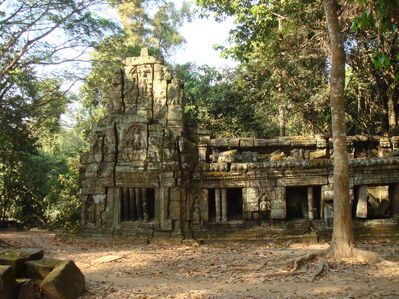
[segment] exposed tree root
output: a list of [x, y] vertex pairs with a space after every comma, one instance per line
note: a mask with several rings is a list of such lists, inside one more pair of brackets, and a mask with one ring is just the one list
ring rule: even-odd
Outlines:
[[274, 266], [272, 267], [281, 266], [289, 266], [294, 265], [294, 267], [292, 271], [297, 271], [309, 262], [314, 260], [315, 259], [320, 256], [325, 256], [326, 252], [324, 251], [317, 251], [319, 252], [315, 252], [304, 255], [302, 255], [298, 257], [289, 259], [281, 262], [281, 261], [272, 264], [273, 260], [269, 260], [264, 263], [263, 267], [270, 265]]
[[313, 282], [317, 276], [321, 275], [324, 272], [328, 273], [329, 271], [329, 266], [327, 262], [324, 258], [321, 258], [319, 262], [319, 265], [316, 271], [312, 276], [311, 281]]
[[377, 254], [371, 251], [368, 251], [360, 249], [354, 247], [346, 248], [339, 250], [331, 246], [328, 250], [327, 253], [326, 257], [328, 258], [341, 259], [347, 259], [352, 261], [361, 263], [374, 264], [383, 261], [383, 259]]
[[314, 259], [319, 255], [315, 253], [311, 253], [303, 256], [301, 256], [294, 261], [294, 267], [292, 271], [294, 271], [294, 272], [300, 269], [304, 265], [314, 260]]
[[[305, 255], [300, 256], [294, 259], [291, 259], [273, 264], [273, 266], [285, 266], [294, 265], [291, 271], [273, 273], [272, 276], [291, 276], [304, 274], [308, 269], [299, 271], [313, 261], [319, 258], [319, 262], [318, 266], [316, 270], [311, 277], [311, 281], [313, 281], [319, 276], [324, 273], [328, 273], [330, 269], [327, 259], [349, 260], [361, 263], [365, 263], [372, 264], [376, 263], [385, 262], [379, 255], [373, 252], [351, 247], [344, 248], [340, 247], [338, 251], [334, 246], [330, 246], [327, 250], [317, 252], [313, 252]], [[263, 266], [270, 265], [270, 261], [267, 261]]]
[[292, 271], [280, 272], [276, 272], [269, 275], [271, 277], [285, 277], [299, 275], [304, 274], [308, 271], [306, 270], [302, 270], [304, 271]]

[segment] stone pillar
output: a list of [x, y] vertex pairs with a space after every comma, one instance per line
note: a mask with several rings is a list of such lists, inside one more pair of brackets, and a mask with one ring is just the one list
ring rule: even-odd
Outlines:
[[286, 217], [286, 188], [284, 187], [275, 187], [274, 190], [274, 195], [271, 200], [271, 218], [274, 219], [285, 219]]
[[129, 189], [125, 187], [122, 190], [122, 202], [121, 221], [127, 221], [132, 219], [130, 219], [129, 200]]
[[113, 228], [117, 228], [116, 229], [120, 228], [121, 216], [121, 188], [112, 188], [113, 190]]
[[315, 211], [314, 206], [313, 189], [313, 187], [307, 187], [307, 192], [308, 210], [308, 217], [310, 220], [314, 220], [315, 217], [314, 212]]
[[221, 188], [221, 197], [222, 217], [222, 222], [226, 222], [227, 220], [227, 189], [223, 188], [222, 190]]
[[141, 189], [139, 188], [135, 188], [135, 194], [136, 204], [136, 208], [137, 216], [138, 220], [142, 220], [143, 218], [143, 207], [141, 193]]
[[399, 183], [389, 187], [389, 199], [391, 203], [391, 217], [395, 218], [399, 218]]
[[215, 211], [216, 217], [216, 222], [220, 222], [221, 220], [221, 190], [218, 188], [216, 188], [215, 191], [215, 207], [216, 213]]
[[147, 190], [146, 188], [141, 188], [142, 201], [143, 207], [143, 218], [145, 222], [148, 222], [149, 220], [148, 201]]
[[356, 217], [361, 218], [367, 218], [368, 214], [367, 200], [368, 194], [368, 190], [367, 185], [363, 185], [359, 187], [357, 207], [356, 208]]
[[130, 215], [130, 220], [134, 221], [137, 220], [136, 207], [135, 193], [134, 188], [129, 188], [129, 197]]

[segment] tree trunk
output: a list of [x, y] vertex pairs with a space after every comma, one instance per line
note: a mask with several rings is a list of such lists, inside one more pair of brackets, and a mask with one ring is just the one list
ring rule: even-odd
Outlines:
[[284, 105], [280, 105], [279, 108], [279, 136], [286, 136], [286, 124], [285, 126], [286, 120], [285, 113], [285, 109]]
[[323, 0], [330, 40], [331, 60], [330, 87], [330, 98], [332, 122], [333, 145], [334, 151], [334, 168], [333, 172], [334, 180], [334, 217], [332, 243], [329, 250], [331, 255], [337, 257], [349, 257], [353, 255], [354, 241], [351, 212], [351, 204], [349, 192], [349, 184], [348, 161], [346, 137], [346, 125], [344, 105], [345, 64], [345, 55], [344, 46], [337, 13], [337, 4], [336, 0]]
[[397, 134], [397, 112], [398, 108], [397, 105], [397, 101], [394, 96], [394, 91], [392, 87], [389, 89], [391, 89], [388, 95], [388, 117], [389, 131], [389, 135], [394, 136]]

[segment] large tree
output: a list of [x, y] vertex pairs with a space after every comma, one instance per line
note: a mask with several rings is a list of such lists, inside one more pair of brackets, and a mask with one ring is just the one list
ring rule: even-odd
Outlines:
[[349, 180], [348, 159], [346, 137], [346, 126], [344, 97], [345, 79], [345, 55], [344, 44], [337, 12], [338, 5], [336, 0], [323, 0], [324, 7], [330, 39], [331, 61], [330, 80], [330, 98], [332, 125], [334, 156], [334, 168], [333, 172], [334, 180], [334, 220], [332, 242], [330, 248], [330, 253], [332, 256], [345, 257], [352, 256], [352, 252], [354, 247], [354, 239], [352, 226], [351, 207], [351, 202], [349, 192]]
[[50, 136], [59, 126], [59, 118], [69, 100], [62, 85], [63, 78], [55, 75], [60, 64], [78, 60], [89, 47], [93, 47], [111, 23], [95, 16], [90, 11], [90, 7], [101, 4], [96, 0], [83, 1], [75, 0], [45, 1], [34, 0], [30, 1], [15, 0], [5, 0], [0, 3], [0, 161], [0, 207], [2, 220], [6, 219], [12, 211], [14, 217], [20, 215], [22, 220], [30, 220], [34, 218], [27, 216], [34, 210], [41, 214], [40, 200], [43, 195], [40, 189], [43, 183], [45, 171], [39, 170], [38, 147], [37, 139], [45, 135]]

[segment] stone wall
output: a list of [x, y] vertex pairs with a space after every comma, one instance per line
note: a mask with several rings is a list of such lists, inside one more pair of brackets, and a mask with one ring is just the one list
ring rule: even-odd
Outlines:
[[[212, 139], [207, 131], [197, 129], [195, 123], [184, 114], [184, 101], [183, 84], [171, 75], [160, 58], [149, 56], [145, 48], [139, 57], [128, 58], [124, 69], [116, 71], [109, 100], [107, 115], [93, 128], [89, 154], [82, 160], [83, 166], [81, 176], [81, 197], [83, 202], [82, 221], [85, 229], [137, 237], [141, 234], [190, 237], [193, 231], [210, 229], [212, 225], [244, 225], [255, 222], [280, 221], [299, 218], [314, 220], [320, 219], [328, 221], [333, 215], [333, 154], [332, 139], [325, 136], [294, 136], [271, 139], [239, 138]], [[399, 216], [399, 137], [361, 136], [350, 136], [348, 140], [350, 175], [350, 183], [354, 217], [363, 218]], [[386, 195], [378, 197], [377, 193]]]

